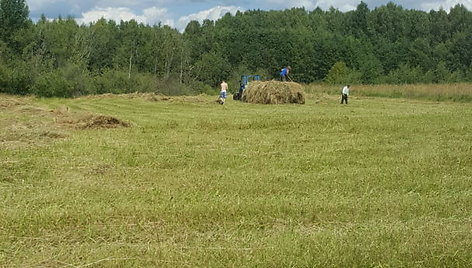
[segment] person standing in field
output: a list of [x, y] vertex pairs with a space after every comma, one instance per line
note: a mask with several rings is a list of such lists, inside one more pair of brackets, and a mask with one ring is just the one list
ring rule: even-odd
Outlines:
[[342, 91], [342, 95], [341, 104], [343, 104], [345, 100], [345, 105], [346, 104], [348, 104], [348, 99], [350, 87], [350, 85], [347, 85], [343, 87]]
[[281, 79], [281, 81], [287, 81], [287, 77], [288, 78], [290, 77], [288, 76], [291, 69], [291, 67], [289, 66], [284, 68], [283, 68], [280, 73]]
[[220, 86], [222, 88], [220, 89], [219, 102], [220, 104], [224, 104], [227, 97], [228, 84], [223, 80]]

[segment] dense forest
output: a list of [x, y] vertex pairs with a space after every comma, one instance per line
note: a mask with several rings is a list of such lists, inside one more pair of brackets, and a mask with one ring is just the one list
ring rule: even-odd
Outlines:
[[144, 25], [132, 20], [118, 22], [102, 19], [88, 25], [80, 25], [72, 18], [57, 18], [51, 21], [44, 16], [36, 22], [31, 21], [25, 0], [0, 0], [0, 92], [16, 94], [35, 94], [41, 96], [73, 97], [88, 94], [142, 92], [157, 92], [165, 94], [195, 94], [212, 91], [222, 79], [229, 80], [231, 89], [236, 89], [239, 75], [257, 73], [268, 79], [278, 78], [280, 68], [291, 65], [293, 80], [304, 83], [321, 82], [335, 84], [340, 83], [379, 84], [472, 82], [472, 12], [459, 3], [449, 10], [430, 11], [408, 10], [393, 2], [371, 9], [362, 1], [354, 11], [342, 12], [334, 8], [327, 10], [316, 9], [311, 11], [300, 8], [278, 11], [251, 10], [227, 15], [216, 21], [190, 22], [183, 32], [163, 25]]

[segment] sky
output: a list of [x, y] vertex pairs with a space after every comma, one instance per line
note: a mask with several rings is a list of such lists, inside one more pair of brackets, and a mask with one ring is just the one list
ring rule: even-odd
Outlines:
[[[120, 0], [26, 0], [30, 10], [30, 17], [36, 21], [42, 14], [51, 19], [71, 16], [80, 24], [87, 24], [96, 21], [101, 18], [118, 21], [134, 19], [145, 24], [154, 25], [159, 23], [170, 26], [182, 31], [189, 22], [193, 20], [202, 21], [206, 19], [216, 20], [229, 12], [234, 15], [238, 11], [258, 9], [267, 10], [281, 10], [296, 7], [303, 7], [307, 10], [312, 10], [318, 7], [324, 10], [334, 7], [344, 12], [355, 9], [361, 0], [261, 0], [255, 1], [243, 0]], [[364, 0], [370, 9], [383, 5], [391, 1], [407, 9], [414, 9], [428, 11], [442, 8], [446, 11], [457, 4], [463, 4], [468, 10], [472, 10], [472, 0], [385, 0]]]

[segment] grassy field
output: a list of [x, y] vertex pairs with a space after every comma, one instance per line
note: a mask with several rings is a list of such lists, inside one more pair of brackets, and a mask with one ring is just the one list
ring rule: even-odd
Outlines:
[[[442, 84], [423, 84], [401, 85], [353, 85], [351, 89], [352, 93], [359, 96], [361, 96], [395, 98], [403, 98], [423, 100], [438, 101], [467, 102], [472, 102], [472, 84], [468, 83], [460, 83], [456, 84], [450, 84], [446, 85]], [[339, 86], [330, 86], [322, 84], [313, 84], [306, 87], [306, 92], [317, 93], [324, 93], [334, 95], [340, 94], [341, 88]]]
[[[168, 98], [145, 95], [108, 96], [73, 99], [48, 99], [20, 98], [0, 94], [0, 266], [43, 267], [359, 267], [462, 267], [472, 264], [472, 107], [470, 103], [438, 102], [397, 98], [356, 97], [354, 87], [350, 105], [339, 105], [339, 97], [321, 94], [309, 95], [305, 105], [254, 105], [228, 100], [225, 105], [217, 105], [211, 96]], [[98, 127], [78, 127], [79, 119], [89, 113], [109, 115], [129, 123], [130, 127], [104, 128]]]

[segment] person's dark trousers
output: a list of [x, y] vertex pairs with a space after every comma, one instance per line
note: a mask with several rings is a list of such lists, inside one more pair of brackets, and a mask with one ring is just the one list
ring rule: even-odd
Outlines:
[[342, 94], [342, 97], [341, 104], [343, 104], [344, 100], [347, 105], [348, 103], [348, 95], [346, 94]]

